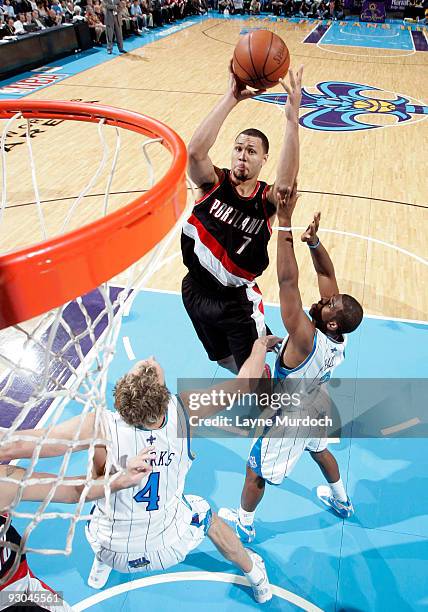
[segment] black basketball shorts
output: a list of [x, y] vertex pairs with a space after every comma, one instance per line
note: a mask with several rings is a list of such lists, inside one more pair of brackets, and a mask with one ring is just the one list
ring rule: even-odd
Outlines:
[[220, 289], [215, 292], [205, 289], [192, 278], [188, 273], [182, 283], [182, 295], [183, 303], [192, 322], [196, 332], [206, 351], [210, 360], [217, 361], [233, 355], [239, 370], [250, 354], [255, 339], [271, 332], [265, 325], [262, 295], [257, 285]]

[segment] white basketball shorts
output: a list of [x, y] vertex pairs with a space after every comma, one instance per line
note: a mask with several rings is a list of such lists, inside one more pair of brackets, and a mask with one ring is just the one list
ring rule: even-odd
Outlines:
[[163, 570], [178, 564], [184, 560], [189, 552], [198, 547], [207, 533], [212, 521], [212, 512], [208, 502], [199, 496], [186, 495], [185, 500], [192, 509], [192, 520], [187, 530], [180, 539], [171, 543], [168, 547], [154, 550], [146, 550], [136, 553], [119, 553], [102, 547], [90, 532], [90, 525], [86, 527], [86, 536], [95, 554], [99, 560], [121, 573], [147, 572]]
[[291, 472], [299, 459], [305, 451], [320, 452], [326, 449], [328, 444], [328, 438], [297, 438], [265, 437], [261, 436], [256, 441], [251, 448], [248, 459], [247, 464], [254, 472], [260, 476], [270, 484], [279, 485]]

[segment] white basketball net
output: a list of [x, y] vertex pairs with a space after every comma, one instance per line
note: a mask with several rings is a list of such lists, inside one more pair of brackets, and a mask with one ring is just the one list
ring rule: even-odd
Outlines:
[[[128, 312], [137, 291], [153, 273], [179, 228], [179, 223], [152, 252], [121, 275], [120, 287], [112, 280], [89, 293], [47, 313], [37, 320], [0, 331], [0, 366], [3, 370], [0, 375], [0, 448], [13, 441], [29, 439], [19, 434], [19, 429], [45, 426], [47, 435], [39, 439], [22, 480], [0, 477], [0, 488], [5, 482], [17, 484], [17, 490], [14, 500], [7, 509], [8, 515], [6, 526], [0, 533], [0, 548], [18, 548], [2, 538], [13, 517], [28, 519], [14, 567], [2, 581], [9, 579], [19, 562], [20, 553], [37, 552], [45, 554], [70, 554], [77, 521], [89, 519], [83, 512], [87, 492], [93, 482], [91, 467], [95, 446], [101, 444], [107, 447], [106, 475], [110, 473], [112, 467], [120, 469], [112, 455], [110, 441], [106, 438], [94, 438], [89, 441], [87, 471], [83, 478], [64, 481], [76, 441], [56, 440], [55, 443], [64, 443], [68, 449], [60, 459], [61, 465], [55, 478], [39, 480], [34, 478], [41, 449], [54, 426], [64, 419], [64, 410], [71, 400], [74, 415], [81, 415], [75, 438], [78, 438], [84, 417], [91, 411], [95, 412], [96, 432], [105, 420], [107, 375], [114, 353], [123, 315]], [[101, 215], [108, 215], [110, 189], [118, 160], [121, 143], [119, 128], [107, 126], [101, 119], [97, 127], [103, 152], [102, 157], [93, 177], [82, 189], [78, 197], [73, 201], [64, 217], [62, 232], [66, 230], [85, 197], [95, 184], [108, 164], [110, 165]], [[30, 135], [31, 123], [18, 113], [5, 123], [0, 142], [0, 153], [2, 163], [0, 225], [6, 208], [9, 204], [7, 174], [7, 137], [15, 121], [27, 121], [26, 139], [35, 200], [42, 236], [48, 238], [46, 218], [37, 184], [36, 168]], [[59, 549], [35, 548], [28, 545], [29, 536], [41, 522], [59, 518], [70, 520], [65, 543]], [[43, 482], [53, 483], [50, 493], [33, 514], [17, 510], [26, 486]], [[59, 485], [74, 486], [83, 484], [84, 488], [78, 505], [65, 506], [66, 511], [49, 511], [49, 504]], [[161, 139], [147, 139], [143, 144], [143, 153], [146, 160], [150, 186], [154, 185], [154, 170], [146, 149], [154, 143], [161, 143]], [[112, 154], [105, 138], [106, 130], [115, 130], [115, 145]], [[109, 501], [111, 483], [114, 475], [103, 480], [106, 497]]]

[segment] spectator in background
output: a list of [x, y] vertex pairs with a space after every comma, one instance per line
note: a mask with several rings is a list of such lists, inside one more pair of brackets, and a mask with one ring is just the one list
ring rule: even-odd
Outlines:
[[293, 0], [285, 0], [283, 4], [283, 12], [284, 16], [292, 16], [294, 12], [294, 5]]
[[278, 16], [280, 16], [283, 8], [283, 4], [282, 0], [272, 0], [272, 9], [273, 15]]
[[80, 6], [75, 6], [77, 7], [74, 7], [72, 18], [72, 23], [78, 23], [84, 21], [85, 21], [85, 17], [81, 14], [82, 12], [82, 8], [81, 10]]
[[73, 19], [74, 13], [74, 5], [72, 1], [70, 1], [66, 3], [64, 10], [64, 18], [67, 23], [71, 23]]
[[105, 25], [105, 14], [101, 5], [99, 1], [95, 0], [92, 7], [95, 14], [98, 18], [101, 23]]
[[40, 18], [39, 12], [36, 8], [32, 13], [33, 21], [37, 26], [40, 30], [42, 30], [46, 29], [46, 27]]
[[251, 0], [249, 8], [249, 11], [251, 15], [258, 15], [260, 14], [261, 6], [261, 2], [258, 0]]
[[26, 33], [33, 31], [33, 32], [38, 30], [39, 29], [35, 23], [33, 22], [32, 13], [33, 12], [29, 12], [25, 14], [25, 16], [24, 29]]
[[36, 3], [37, 5], [37, 9], [39, 12], [39, 16], [40, 20], [44, 23], [45, 27], [47, 27], [48, 11], [49, 10], [47, 4], [44, 0], [40, 0]]
[[13, 0], [14, 12], [17, 17], [20, 13], [24, 13], [30, 12], [32, 11], [32, 7], [30, 2], [28, 1], [30, 0]]
[[160, 0], [160, 2], [162, 18], [163, 23], [168, 23], [171, 21], [170, 12], [167, 0]]
[[163, 18], [161, 8], [161, 4], [160, 0], [147, 0], [150, 9], [152, 13], [154, 25], [157, 27], [162, 27], [163, 25]]
[[243, 0], [233, 0], [234, 7], [235, 13], [243, 15], [244, 13], [244, 7]]
[[3, 7], [3, 11], [5, 15], [5, 21], [6, 23], [8, 18], [15, 18], [15, 14], [13, 5], [11, 4], [10, 0], [4, 0]]
[[61, 16], [61, 23], [64, 16], [64, 11], [58, 0], [51, 0], [51, 10], [53, 10], [56, 14], [57, 15]]
[[3, 28], [3, 37], [8, 36], [15, 36], [14, 18], [10, 17], [6, 20], [5, 26]]
[[344, 18], [344, 12], [343, 1], [341, 0], [335, 0], [334, 7], [335, 15], [336, 19], [340, 20]]
[[148, 0], [141, 0], [140, 4], [142, 12], [145, 17], [146, 25], [146, 27], [151, 28], [154, 26], [152, 13]]
[[63, 16], [61, 12], [56, 13], [55, 9], [50, 8], [48, 12], [49, 27], [53, 27], [56, 26], [61, 25], [63, 20]]
[[14, 24], [15, 35], [22, 35], [26, 33], [25, 29], [24, 28], [24, 23], [26, 22], [26, 18], [24, 13], [19, 13], [16, 20]]
[[123, 34], [125, 35], [134, 34], [138, 34], [137, 30], [136, 23], [131, 16], [128, 8], [128, 4], [126, 0], [120, 0], [120, 12], [122, 19], [122, 26]]
[[325, 1], [321, 0], [320, 4], [318, 5], [317, 12], [317, 16], [318, 18], [323, 20], [328, 18], [329, 14], [329, 9]]
[[313, 0], [303, 0], [301, 8], [301, 12], [304, 16], [308, 18], [312, 17], [312, 6]]
[[232, 2], [232, 0], [220, 0], [218, 4], [219, 10], [219, 12], [225, 13], [223, 12], [228, 11], [229, 15], [234, 13], [234, 6]]
[[141, 34], [143, 29], [145, 28], [145, 19], [143, 18], [143, 14], [142, 9], [139, 3], [139, 0], [133, 0], [132, 4], [131, 4], [129, 12], [131, 16], [134, 28], [133, 29], [137, 34]]
[[101, 38], [106, 30], [106, 26], [101, 22], [99, 18], [95, 13], [93, 7], [88, 5], [86, 11], [85, 18], [91, 33], [92, 39], [96, 45], [101, 45]]

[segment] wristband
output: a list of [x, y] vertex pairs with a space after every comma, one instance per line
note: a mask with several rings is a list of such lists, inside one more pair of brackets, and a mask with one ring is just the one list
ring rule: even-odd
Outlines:
[[317, 243], [313, 245], [312, 245], [308, 243], [307, 243], [309, 248], [314, 249], [318, 248], [320, 244], [320, 241], [318, 237]]

